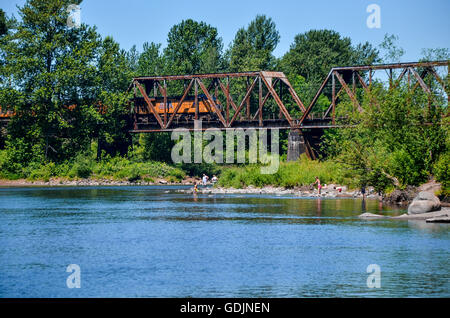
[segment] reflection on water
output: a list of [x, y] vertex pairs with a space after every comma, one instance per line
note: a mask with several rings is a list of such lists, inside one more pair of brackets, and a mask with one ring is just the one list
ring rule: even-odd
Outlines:
[[[375, 200], [331, 199], [301, 199], [293, 196], [185, 194], [176, 191], [182, 187], [150, 187], [26, 188], [0, 189], [0, 297], [277, 297], [406, 297], [410, 296], [449, 297], [449, 224], [428, 224], [422, 221], [388, 220], [360, 220], [357, 215], [365, 212], [398, 215], [406, 211], [384, 206]], [[369, 289], [366, 285], [368, 264], [379, 264], [382, 272], [382, 289]], [[78, 264], [82, 272], [82, 289], [68, 289], [66, 285], [68, 264]]]

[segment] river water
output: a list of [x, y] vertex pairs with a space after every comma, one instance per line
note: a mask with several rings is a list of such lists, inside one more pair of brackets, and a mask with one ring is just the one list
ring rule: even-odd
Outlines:
[[[109, 187], [6, 188], [0, 189], [0, 297], [450, 297], [450, 272], [449, 267], [450, 245], [449, 225], [427, 224], [422, 221], [388, 220], [362, 220], [357, 217], [361, 212], [382, 213], [388, 215], [397, 215], [406, 212], [381, 206], [376, 200], [331, 199], [302, 199], [291, 196], [261, 195], [222, 195], [200, 194], [195, 196], [177, 191], [183, 187], [143, 186]], [[369, 288], [367, 268], [371, 264], [378, 264], [380, 288]], [[70, 282], [80, 282], [79, 288], [68, 288], [67, 281], [70, 275]], [[79, 265], [79, 272], [66, 271], [69, 264]], [[79, 280], [72, 280], [74, 273], [79, 273]]]

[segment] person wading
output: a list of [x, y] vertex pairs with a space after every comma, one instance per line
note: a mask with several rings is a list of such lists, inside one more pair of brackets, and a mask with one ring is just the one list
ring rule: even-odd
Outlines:
[[321, 190], [322, 186], [321, 185], [320, 180], [316, 175], [315, 180], [315, 181], [313, 185], [316, 185], [316, 183], [318, 188], [318, 192], [319, 196], [321, 194]]

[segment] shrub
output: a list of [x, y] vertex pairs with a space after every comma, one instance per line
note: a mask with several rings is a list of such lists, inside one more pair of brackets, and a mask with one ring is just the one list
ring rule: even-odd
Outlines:
[[435, 176], [437, 181], [441, 183], [442, 187], [441, 192], [440, 194], [445, 197], [446, 197], [450, 196], [450, 169], [449, 165], [450, 159], [450, 152], [446, 152], [442, 154], [441, 155], [434, 165], [433, 170]]
[[306, 156], [302, 156], [297, 162], [281, 162], [278, 171], [273, 174], [261, 174], [260, 165], [249, 165], [241, 167], [233, 167], [226, 169], [221, 173], [218, 184], [222, 186], [230, 186], [235, 188], [239, 188], [251, 185], [257, 187], [261, 187], [269, 185], [276, 186], [280, 186], [290, 188], [298, 186], [302, 186], [311, 184], [315, 181], [315, 177], [318, 176], [322, 183], [340, 183], [344, 181], [339, 166], [335, 163], [327, 161], [313, 161], [306, 158]]
[[169, 173], [169, 177], [173, 177], [177, 180], [181, 180], [185, 178], [186, 174], [183, 170], [177, 168], [173, 168]]
[[69, 173], [70, 177], [89, 178], [91, 175], [93, 171], [92, 170], [92, 165], [88, 157], [86, 157], [83, 155], [78, 155], [75, 159], [75, 161]]

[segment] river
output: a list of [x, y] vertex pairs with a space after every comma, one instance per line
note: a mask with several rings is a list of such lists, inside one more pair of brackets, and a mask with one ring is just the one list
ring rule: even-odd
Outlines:
[[[46, 187], [0, 188], [0, 297], [450, 297], [449, 281], [450, 227], [446, 224], [428, 224], [422, 221], [390, 220], [361, 220], [357, 216], [363, 212], [397, 215], [406, 211], [382, 206], [376, 200], [344, 199], [311, 199], [289, 196], [261, 195], [199, 194], [195, 196], [177, 191], [184, 187], [164, 186], [125, 186], [121, 187]], [[380, 288], [369, 288], [367, 267], [375, 263], [380, 270], [379, 275]], [[75, 272], [66, 271], [69, 264], [76, 264], [79, 269], [79, 288], [68, 288], [67, 278]]]

